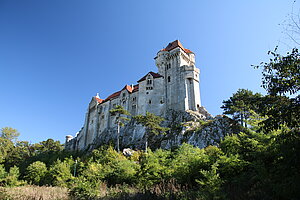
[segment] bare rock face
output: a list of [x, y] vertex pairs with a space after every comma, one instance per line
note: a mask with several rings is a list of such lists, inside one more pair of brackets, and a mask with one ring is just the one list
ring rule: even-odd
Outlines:
[[[218, 145], [221, 139], [225, 137], [228, 134], [236, 133], [240, 131], [239, 127], [236, 122], [224, 115], [220, 115], [213, 117], [209, 114], [205, 112], [201, 113], [193, 111], [181, 112], [169, 111], [168, 117], [162, 126], [167, 126], [171, 128], [166, 135], [149, 136], [148, 141], [150, 148], [157, 149], [157, 148], [168, 149], [174, 148], [184, 143], [187, 143], [200, 148], [204, 148], [210, 145]], [[126, 148], [135, 149], [144, 149], [145, 145], [145, 134], [144, 136], [145, 129], [141, 125], [137, 125], [133, 119], [126, 126], [121, 128], [120, 135], [120, 148], [122, 149]], [[109, 144], [116, 145], [117, 137], [117, 131], [116, 128], [101, 132], [93, 142], [86, 150], [91, 150], [99, 146]]]
[[189, 121], [184, 123], [180, 132], [175, 133], [171, 133], [167, 135], [168, 139], [164, 140], [164, 138], [159, 146], [164, 149], [169, 149], [180, 145], [183, 143], [187, 143], [200, 148], [204, 148], [210, 145], [218, 145], [218, 144], [222, 138], [229, 134], [236, 133], [240, 131], [238, 126], [236, 122], [224, 115], [219, 115], [214, 118], [210, 118], [209, 120], [195, 121]]

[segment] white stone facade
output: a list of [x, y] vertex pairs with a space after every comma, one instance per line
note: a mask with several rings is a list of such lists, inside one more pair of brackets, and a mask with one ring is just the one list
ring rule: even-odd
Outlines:
[[[93, 98], [89, 104], [83, 128], [78, 132], [74, 138], [67, 136], [66, 145], [66, 149], [73, 150], [81, 150], [85, 149], [104, 133], [106, 134], [115, 134], [116, 125], [115, 121], [115, 117], [108, 112], [117, 105], [120, 105], [130, 112], [132, 116], [141, 114], [144, 115], [147, 111], [168, 119], [167, 114], [169, 110], [180, 111], [185, 112], [190, 110], [198, 112], [202, 110], [201, 105], [199, 83], [200, 70], [195, 65], [195, 54], [189, 50], [184, 48], [178, 40], [168, 44], [165, 49], [160, 50], [155, 58], [155, 62], [158, 69], [158, 73], [150, 72], [140, 79], [136, 85], [127, 85], [121, 90], [114, 93], [105, 99], [101, 99], [98, 94]], [[132, 135], [141, 130], [139, 126], [138, 131], [133, 128]], [[123, 130], [132, 130], [126, 126]], [[110, 137], [115, 139], [115, 136]]]

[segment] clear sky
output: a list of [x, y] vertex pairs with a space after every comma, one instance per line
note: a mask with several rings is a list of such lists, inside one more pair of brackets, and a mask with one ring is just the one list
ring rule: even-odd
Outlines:
[[[222, 0], [207, 1], [203, 0], [163, 0], [125, 0], [111, 0], [107, 1], [95, 0], [0, 0], [0, 127], [9, 126], [18, 129], [21, 134], [19, 140], [27, 140], [33, 143], [51, 138], [64, 142], [66, 134], [74, 135], [82, 126], [89, 101], [98, 91], [101, 98], [105, 98], [112, 93], [121, 89], [126, 84], [134, 84], [149, 71], [157, 71], [154, 61], [157, 52], [174, 40], [179, 39], [185, 48], [192, 50], [196, 56], [196, 65], [201, 71], [201, 80], [200, 85], [202, 105], [213, 115], [221, 114], [222, 101], [229, 98], [239, 88], [244, 88], [259, 92], [264, 92], [260, 87], [260, 71], [250, 66], [267, 60], [267, 51], [274, 49], [277, 44], [283, 52], [287, 49], [285, 36], [280, 25], [292, 10], [293, 0], [253, 0], [249, 1], [231, 0], [226, 1]], [[299, 7], [299, 3], [295, 2], [294, 9]]]

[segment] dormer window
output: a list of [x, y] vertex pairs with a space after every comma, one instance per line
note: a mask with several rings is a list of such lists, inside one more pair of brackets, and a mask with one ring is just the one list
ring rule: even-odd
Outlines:
[[147, 80], [147, 85], [151, 85], [152, 84], [152, 80], [150, 79]]
[[126, 94], [124, 92], [122, 96], [125, 97]]

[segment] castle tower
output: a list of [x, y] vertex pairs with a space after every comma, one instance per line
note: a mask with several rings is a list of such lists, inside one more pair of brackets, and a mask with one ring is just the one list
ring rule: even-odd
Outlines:
[[199, 80], [200, 70], [195, 67], [195, 56], [193, 52], [183, 47], [179, 40], [177, 40], [168, 44], [168, 46], [158, 52], [155, 58], [156, 64], [158, 68], [159, 74], [163, 75], [165, 83], [164, 85], [165, 89], [166, 109], [172, 109], [180, 111], [184, 111], [189, 110], [197, 111], [201, 106], [200, 95]]

